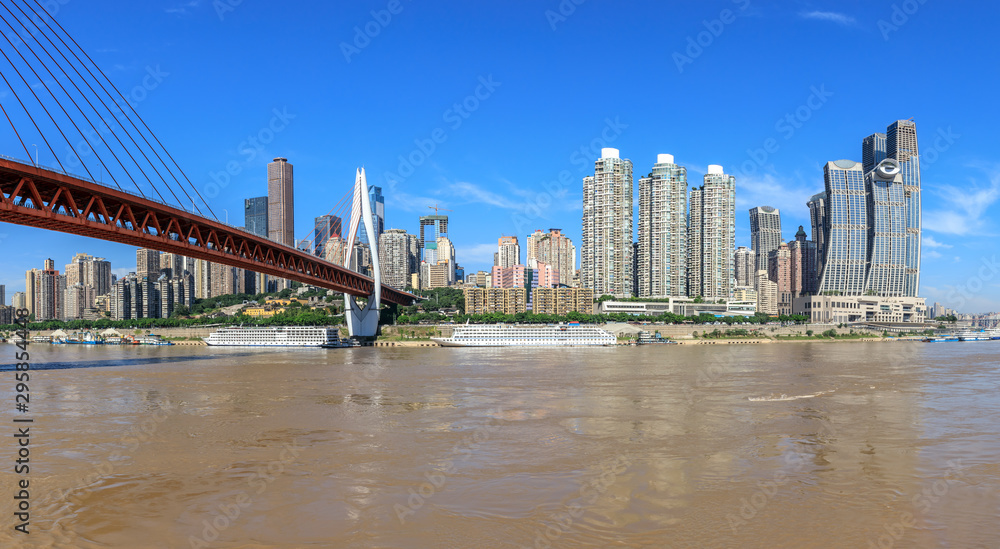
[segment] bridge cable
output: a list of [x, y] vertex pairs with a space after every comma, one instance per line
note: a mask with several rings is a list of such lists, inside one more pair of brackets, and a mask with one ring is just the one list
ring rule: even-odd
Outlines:
[[[31, 155], [27, 148], [25, 144], [13, 123], [10, 117], [1, 103], [0, 104], [0, 109], [8, 121], [22, 146], [22, 147], [30, 161]], [[35, 166], [37, 169], [37, 162]]]
[[[138, 185], [115, 153], [107, 144], [104, 138], [65, 88], [59, 81], [55, 74], [27, 42], [25, 40], [24, 45], [29, 51], [38, 61], [41, 65], [52, 77], [59, 87], [81, 114], [98, 136], [101, 141], [119, 164], [133, 183], [138, 191], [142, 194], [142, 192]], [[35, 75], [57, 103], [64, 114], [70, 122], [79, 133], [93, 153], [112, 179], [117, 185], [117, 181], [114, 176], [101, 157], [82, 131], [60, 102], [52, 90], [38, 74], [25, 57], [18, 51], [19, 55], [31, 71]], [[14, 34], [20, 38], [14, 26], [0, 13], [0, 19], [11, 29]], [[78, 152], [71, 145], [69, 145], [83, 165], [83, 160]], [[15, 20], [14, 14], [4, 4], [4, 8]], [[30, 30], [19, 21], [29, 35], [31, 34]], [[1, 29], [0, 33], [4, 33]]]
[[[26, 80], [19, 70], [14, 64], [4, 51], [0, 48], [0, 53], [8, 62], [21, 79], [21, 80], [25, 85], [34, 97], [54, 125], [68, 145], [72, 150], [72, 145], [61, 128], [52, 116], [51, 114], [40, 99], [30, 84], [28, 84]], [[43, 133], [37, 125], [34, 125], [39, 132], [42, 138], [46, 143], [60, 167], [64, 173], [69, 173], [65, 169], [54, 150], [48, 142]], [[4, 38], [10, 43], [12, 48], [17, 51], [13, 44], [10, 40], [6, 35], [6, 34], [0, 31]], [[83, 166], [87, 172], [91, 179], [93, 179], [93, 176], [87, 168], [85, 164]], [[18, 94], [11, 88], [13, 93]], [[23, 102], [21, 107], [24, 107]], [[29, 113], [29, 118], [31, 118]], [[6, 80], [6, 78], [3, 79]]]
[[[40, 10], [50, 17], [52, 21], [73, 44], [104, 78], [128, 107], [178, 170], [191, 188], [206, 207], [217, 222], [218, 218], [206, 200], [200, 194], [180, 166], [134, 108], [115, 86], [103, 71], [60, 23], [45, 10], [38, 0], [33, 0]], [[112, 97], [110, 93], [76, 53], [33, 7], [28, 6], [65, 46], [95, 80], [105, 93]], [[117, 102], [113, 101], [162, 163], [167, 166], [166, 162], [162, 158], [128, 114]], [[177, 180], [171, 171], [170, 173]], [[178, 184], [182, 184], [178, 179]]]
[[[109, 131], [132, 161], [140, 171], [150, 184], [153, 189], [161, 199], [163, 199], [155, 185], [131, 153], [111, 127], [103, 118], [97, 109], [73, 79], [51, 53], [38, 39], [26, 25], [8, 8], [5, 5], [4, 7], [19, 23], [25, 30], [33, 38], [40, 48], [51, 60], [78, 92], [81, 96], [94, 111], [100, 121], [105, 123], [105, 125]], [[72, 97], [60, 83], [60, 87], [67, 95], [91, 126], [101, 139], [101, 140], [115, 158], [126, 172], [128, 175], [128, 172], [122, 164], [118, 157], [104, 139], [103, 137], [94, 125]], [[23, 14], [28, 21], [33, 23], [30, 17], [19, 6], [15, 4], [15, 7]], [[167, 186], [173, 196], [178, 203], [182, 202], [173, 191], [168, 184]], [[33, 26], [39, 30], [42, 35], [45, 36], [44, 31], [36, 25]], [[162, 179], [158, 171], [156, 171], [155, 166], [152, 166], [157, 175]], [[145, 153], [140, 148], [140, 151], [145, 158]], [[46, 65], [46, 69], [52, 74], [52, 72]], [[58, 84], [58, 79], [53, 73], [53, 75]], [[44, 62], [39, 59], [40, 62], [45, 66]], [[132, 176], [129, 174], [130, 180]], [[149, 162], [148, 156], [146, 159]]]

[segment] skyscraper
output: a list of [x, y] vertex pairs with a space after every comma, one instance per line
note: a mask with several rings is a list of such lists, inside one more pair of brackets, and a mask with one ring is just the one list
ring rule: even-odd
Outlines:
[[689, 227], [688, 280], [688, 296], [701, 296], [710, 300], [729, 299], [734, 279], [733, 255], [735, 246], [735, 177], [724, 173], [723, 167], [719, 165], [709, 165], [702, 187], [692, 190]]
[[581, 261], [581, 283], [583, 287], [593, 289], [595, 295], [612, 295], [618, 297], [632, 297], [633, 289], [633, 166], [630, 160], [620, 158], [618, 149], [604, 148], [600, 159], [595, 162], [595, 175], [583, 178], [583, 239]]
[[[378, 239], [384, 230], [385, 220], [385, 207], [384, 198], [382, 194], [382, 188], [373, 185], [369, 185], [368, 190], [370, 204], [372, 209], [374, 230], [376, 234], [374, 240], [378, 243]], [[370, 244], [364, 223], [361, 223], [359, 229], [359, 239], [362, 244]]]
[[770, 252], [776, 250], [783, 241], [781, 233], [780, 214], [779, 210], [770, 206], [761, 206], [750, 209], [751, 248], [756, 255], [756, 270], [767, 270]]
[[[816, 271], [818, 277], [822, 272], [826, 254], [826, 242], [827, 238], [826, 231], [827, 227], [826, 212], [827, 195], [825, 191], [811, 197], [807, 203], [810, 213], [810, 218], [812, 230], [812, 240], [815, 244], [816, 250]], [[818, 279], [816, 285], [818, 288]]]
[[252, 234], [266, 238], [269, 238], [268, 225], [268, 196], [245, 199], [245, 229]]
[[420, 253], [419, 240], [416, 236], [408, 234], [402, 229], [391, 229], [382, 233], [379, 239], [378, 246], [379, 257], [383, 283], [398, 289], [402, 289], [410, 285], [411, 275], [419, 271], [419, 257]]
[[534, 268], [535, 263], [540, 262], [552, 265], [554, 269], [559, 272], [560, 284], [567, 287], [571, 285], [576, 267], [576, 248], [570, 239], [561, 233], [561, 229], [553, 228], [546, 233], [537, 230], [526, 238], [526, 266]]
[[520, 245], [516, 236], [503, 236], [498, 239], [498, 250], [495, 261], [495, 265], [505, 269], [521, 263]]
[[756, 281], [756, 254], [751, 250], [744, 246], [739, 246], [734, 253], [734, 274], [737, 287], [753, 287]]
[[160, 266], [160, 252], [156, 250], [141, 248], [136, 251], [136, 275], [140, 278], [148, 276], [154, 279], [159, 276]]
[[868, 198], [868, 244], [865, 279], [866, 283], [865, 294], [889, 297], [905, 296], [907, 268], [906, 260], [908, 231], [903, 221], [907, 217], [904, 184], [898, 161], [889, 159], [883, 161], [874, 169], [865, 174], [866, 191]]
[[2, 307], [6, 305], [5, 287], [5, 285], [0, 285], [0, 307]]
[[318, 256], [323, 256], [326, 243], [330, 238], [341, 238], [343, 229], [343, 223], [341, 217], [330, 215], [324, 215], [314, 219], [314, 234], [313, 253]]
[[860, 295], [864, 292], [868, 234], [867, 211], [863, 165], [849, 160], [840, 160], [827, 163], [824, 170], [825, 174], [826, 195], [828, 202], [825, 229], [824, 227], [826, 255], [823, 262], [823, 270], [818, 291], [824, 295]]
[[419, 217], [419, 238], [422, 256], [421, 260], [433, 264], [437, 264], [437, 239], [441, 237], [447, 237], [448, 231], [448, 217], [440, 215], [433, 215]]
[[674, 155], [660, 154], [650, 174], [639, 181], [638, 256], [635, 263], [637, 267], [638, 295], [643, 297], [687, 296], [687, 172], [685, 168], [674, 163]]
[[883, 160], [886, 158], [886, 134], [882, 133], [875, 133], [863, 139], [862, 148], [862, 157], [863, 171], [866, 173], [870, 171]]
[[916, 128], [913, 120], [898, 120], [887, 127], [886, 157], [898, 161], [904, 191], [905, 213], [906, 247], [905, 262], [906, 266], [904, 282], [903, 296], [916, 297], [919, 290], [919, 273], [921, 250], [922, 216], [920, 166]]
[[273, 162], [268, 164], [268, 236], [271, 240], [287, 246], [294, 246], [293, 166], [284, 158], [275, 158]]
[[791, 289], [793, 299], [806, 295], [815, 295], [818, 282], [817, 277], [817, 256], [815, 243], [807, 239], [803, 226], [799, 225], [795, 240], [788, 243], [791, 260]]

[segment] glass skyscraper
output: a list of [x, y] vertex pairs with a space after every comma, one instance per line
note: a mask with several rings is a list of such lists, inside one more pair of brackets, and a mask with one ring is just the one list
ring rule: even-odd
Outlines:
[[891, 159], [886, 159], [864, 176], [869, 200], [868, 247], [868, 263], [866, 273], [865, 294], [891, 297], [904, 296], [904, 277], [906, 270], [907, 231], [905, 225], [906, 211], [903, 180], [898, 163]]
[[781, 233], [780, 211], [770, 206], [761, 206], [750, 209], [751, 248], [756, 255], [756, 270], [768, 270], [768, 256], [770, 252], [777, 250], [783, 241]]
[[332, 238], [340, 238], [342, 235], [342, 220], [340, 217], [331, 215], [324, 215], [314, 219], [314, 234], [313, 253], [318, 256], [323, 256], [326, 243]]
[[886, 158], [886, 134], [882, 133], [875, 133], [863, 139], [862, 148], [862, 158], [863, 170], [866, 174], [873, 169]]
[[[385, 204], [381, 187], [370, 185], [368, 189], [370, 203], [372, 209], [374, 230], [376, 233], [374, 239], [377, 244], [380, 235], [384, 232], [385, 220]], [[359, 239], [361, 243], [370, 245], [371, 243], [368, 237], [365, 225], [362, 223], [359, 228]]]
[[245, 199], [245, 229], [252, 234], [268, 238], [268, 196], [260, 197]]
[[820, 295], [861, 295], [865, 288], [865, 273], [868, 256], [868, 238], [867, 205], [863, 164], [848, 160], [839, 160], [827, 163], [824, 169], [827, 205], [826, 218], [826, 255], [819, 287]]
[[906, 253], [905, 262], [906, 266], [903, 296], [917, 296], [919, 289], [919, 269], [920, 265], [922, 221], [921, 216], [921, 184], [918, 145], [915, 123], [911, 120], [898, 120], [890, 125], [887, 130], [886, 149], [886, 157], [898, 161], [903, 186], [905, 209]]

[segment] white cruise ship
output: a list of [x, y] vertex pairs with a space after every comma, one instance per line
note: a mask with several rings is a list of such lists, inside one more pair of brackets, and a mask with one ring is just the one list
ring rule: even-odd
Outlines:
[[600, 328], [575, 324], [546, 325], [542, 326], [494, 324], [492, 325], [468, 325], [455, 326], [452, 338], [430, 338], [445, 347], [493, 347], [516, 346], [607, 346], [617, 344], [617, 339], [613, 334]]
[[253, 346], [276, 347], [340, 347], [347, 346], [346, 342], [341, 340], [339, 336], [339, 329], [326, 327], [297, 326], [287, 327], [230, 327], [222, 328], [203, 339], [210, 346]]

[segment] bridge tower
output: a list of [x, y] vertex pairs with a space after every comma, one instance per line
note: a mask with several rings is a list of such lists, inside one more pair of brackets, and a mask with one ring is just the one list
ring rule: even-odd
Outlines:
[[[381, 277], [377, 238], [369, 237], [372, 259], [372, 276], [374, 280], [373, 294], [368, 297], [367, 303], [363, 308], [358, 304], [354, 296], [345, 293], [345, 315], [350, 337], [374, 337], [378, 333], [381, 296]], [[351, 216], [345, 254], [344, 265], [349, 269], [355, 241], [360, 223], [364, 223], [367, 235], [376, 235], [364, 167], [357, 170]]]

